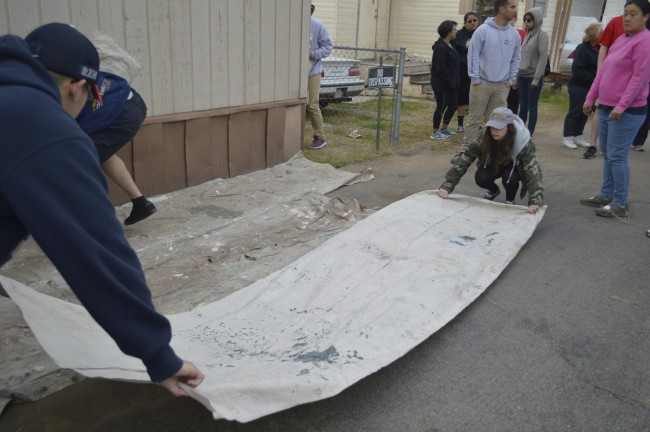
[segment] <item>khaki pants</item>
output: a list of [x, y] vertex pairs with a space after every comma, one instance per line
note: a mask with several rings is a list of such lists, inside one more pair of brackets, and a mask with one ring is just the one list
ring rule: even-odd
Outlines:
[[481, 84], [477, 86], [473, 85], [470, 87], [469, 104], [469, 112], [466, 118], [466, 122], [464, 134], [463, 147], [463, 151], [473, 142], [481, 136], [481, 128], [496, 107], [507, 107], [507, 97], [510, 89], [503, 84]]
[[319, 95], [321, 79], [321, 75], [319, 73], [308, 78], [308, 92], [309, 96], [308, 103], [306, 110], [307, 118], [311, 123], [315, 136], [318, 136], [324, 139], [323, 126], [323, 121], [319, 103]]

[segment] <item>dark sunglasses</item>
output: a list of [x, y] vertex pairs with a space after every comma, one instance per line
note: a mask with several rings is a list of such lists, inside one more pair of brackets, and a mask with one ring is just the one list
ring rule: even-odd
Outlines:
[[526, 18], [525, 17], [524, 22], [528, 23], [532, 23], [535, 21], [531, 18]]
[[468, 20], [467, 23], [475, 23], [479, 20], [475, 19], [470, 19], [472, 20]]

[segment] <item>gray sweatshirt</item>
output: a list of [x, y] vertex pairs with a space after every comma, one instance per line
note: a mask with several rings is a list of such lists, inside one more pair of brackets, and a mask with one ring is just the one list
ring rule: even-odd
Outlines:
[[475, 31], [470, 42], [468, 53], [468, 74], [473, 84], [481, 83], [500, 84], [516, 84], [520, 63], [521, 38], [517, 30], [508, 23], [503, 28], [494, 23], [494, 18], [490, 17]]
[[322, 73], [322, 64], [321, 59], [329, 56], [333, 48], [333, 45], [328, 32], [322, 22], [312, 17], [310, 21], [310, 53], [312, 53], [314, 58], [308, 75], [309, 77]]
[[547, 33], [542, 30], [543, 18], [543, 12], [541, 8], [535, 7], [525, 13], [530, 14], [534, 17], [535, 26], [532, 31], [528, 32], [522, 44], [521, 53], [521, 64], [519, 72], [519, 76], [526, 78], [533, 78], [533, 82], [537, 83], [544, 74], [545, 68], [548, 60], [549, 42], [549, 37]]

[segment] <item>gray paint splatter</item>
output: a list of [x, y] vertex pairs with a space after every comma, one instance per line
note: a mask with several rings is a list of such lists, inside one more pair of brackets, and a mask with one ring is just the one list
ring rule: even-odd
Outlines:
[[334, 346], [330, 346], [330, 347], [323, 351], [319, 352], [315, 351], [297, 355], [295, 356], [294, 361], [307, 362], [322, 361], [326, 361], [329, 363], [333, 363], [339, 355]]

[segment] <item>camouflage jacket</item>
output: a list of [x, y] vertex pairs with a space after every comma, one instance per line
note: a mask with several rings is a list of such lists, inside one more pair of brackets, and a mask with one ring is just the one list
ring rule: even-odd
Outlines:
[[[520, 198], [523, 198], [528, 191], [529, 195], [528, 205], [543, 205], [543, 182], [541, 169], [536, 158], [534, 145], [530, 139], [513, 158], [515, 167], [521, 180], [522, 184], [520, 192]], [[458, 161], [447, 173], [444, 181], [440, 188], [445, 190], [451, 193], [459, 182], [461, 178], [466, 172], [474, 160], [477, 160], [477, 166], [487, 166], [489, 161], [481, 159], [480, 150], [480, 137], [468, 147], [460, 156]]]

